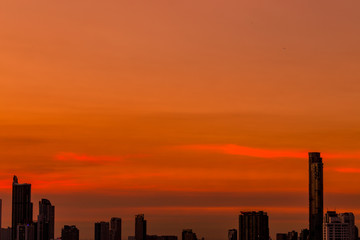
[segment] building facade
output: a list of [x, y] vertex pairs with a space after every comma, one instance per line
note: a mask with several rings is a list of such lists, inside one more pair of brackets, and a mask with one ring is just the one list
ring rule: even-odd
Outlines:
[[18, 179], [15, 175], [13, 179], [12, 190], [12, 239], [15, 240], [17, 239], [17, 235], [18, 225], [23, 225], [32, 224], [33, 220], [33, 205], [31, 202], [31, 184], [18, 184]]
[[122, 222], [121, 218], [117, 218], [113, 217], [110, 221], [110, 240], [121, 240], [121, 234]]
[[70, 225], [66, 225], [62, 228], [61, 235], [61, 240], [79, 240], [79, 230], [75, 225], [69, 226]]
[[144, 214], [139, 214], [135, 216], [135, 240], [146, 240], [146, 234], [147, 236], [146, 229], [146, 220], [144, 218]]
[[99, 222], [95, 223], [95, 240], [109, 240], [109, 223], [107, 222]]
[[193, 229], [184, 229], [182, 232], [182, 240], [197, 240], [197, 236], [196, 235], [192, 230]]
[[316, 152], [310, 152], [309, 155], [309, 232], [309, 240], [322, 240], [323, 235], [322, 231], [323, 217], [323, 164], [321, 156], [320, 158], [320, 153]]
[[237, 230], [235, 229], [232, 229], [228, 230], [228, 240], [237, 240]]
[[269, 220], [266, 212], [261, 211], [257, 212], [254, 211], [250, 212], [241, 212], [240, 216], [239, 217], [239, 240], [269, 240]]
[[356, 233], [356, 228], [354, 224], [355, 222], [355, 218], [353, 213], [341, 213], [339, 214], [334, 211], [328, 211], [325, 215], [325, 217], [323, 227], [323, 239], [326, 240], [357, 240], [358, 237]]
[[54, 238], [54, 224], [55, 212], [55, 208], [48, 199], [41, 199], [41, 201], [39, 201], [39, 212], [37, 226], [37, 240], [53, 240]]

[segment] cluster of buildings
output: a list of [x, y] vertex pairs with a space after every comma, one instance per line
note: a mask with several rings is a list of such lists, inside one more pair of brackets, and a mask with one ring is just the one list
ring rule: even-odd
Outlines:
[[[334, 211], [328, 211], [324, 216], [323, 211], [323, 163], [319, 153], [312, 151], [309, 155], [309, 229], [303, 229], [299, 232], [293, 231], [286, 233], [278, 233], [275, 240], [358, 240], [358, 229], [355, 225], [355, 218], [353, 213], [337, 213]], [[54, 240], [54, 226], [55, 208], [48, 199], [42, 199], [39, 202], [39, 213], [36, 222], [33, 218], [33, 204], [31, 201], [31, 184], [20, 184], [17, 177], [14, 175], [12, 189], [12, 226], [7, 228], [1, 228], [0, 240]], [[238, 229], [230, 229], [228, 232], [228, 240], [270, 240], [269, 229], [269, 218], [266, 212], [260, 211], [249, 211], [243, 212], [239, 215], [239, 225]], [[95, 222], [94, 240], [122, 240], [122, 223], [121, 218], [114, 217], [108, 222]], [[135, 215], [135, 236], [128, 236], [128, 240], [178, 240], [178, 236], [169, 236], [147, 235], [147, 222], [144, 217], [144, 214]], [[62, 228], [61, 235], [61, 240], [79, 240], [79, 229], [75, 226], [66, 225]], [[182, 240], [204, 240], [204, 238], [198, 238], [195, 232], [191, 229], [184, 229], [181, 236]], [[1, 226], [1, 198], [0, 200], [0, 228]]]

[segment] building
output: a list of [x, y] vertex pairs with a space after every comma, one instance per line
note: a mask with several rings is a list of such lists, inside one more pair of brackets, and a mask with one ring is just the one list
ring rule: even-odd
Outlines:
[[257, 212], [253, 211], [251, 212], [242, 212], [239, 216], [239, 240], [269, 240], [269, 220], [266, 212], [261, 211]]
[[121, 240], [121, 233], [122, 223], [121, 218], [117, 218], [113, 217], [110, 221], [110, 240]]
[[32, 224], [18, 224], [17, 227], [17, 240], [35, 240], [36, 233], [35, 226]]
[[276, 240], [287, 240], [287, 236], [288, 237], [286, 233], [277, 233], [276, 238]]
[[290, 231], [292, 232], [288, 232], [287, 236], [287, 240], [298, 240], [298, 232], [294, 231]]
[[[17, 238], [18, 225], [30, 225], [33, 221], [33, 205], [31, 202], [31, 184], [18, 184], [18, 179], [15, 175], [13, 179], [12, 190], [12, 240], [16, 240]], [[23, 231], [22, 227], [20, 230]]]
[[9, 226], [8, 228], [1, 228], [1, 240], [12, 240], [12, 230]]
[[328, 211], [325, 215], [325, 217], [323, 227], [323, 239], [326, 240], [357, 240], [357, 237], [356, 228], [354, 224], [355, 222], [355, 218], [353, 213], [342, 213], [338, 214], [334, 211]]
[[228, 240], [237, 240], [237, 230], [235, 229], [232, 229], [228, 230]]
[[299, 240], [308, 240], [309, 236], [309, 230], [307, 229], [302, 229], [300, 235], [299, 236]]
[[146, 220], [144, 218], [144, 214], [139, 214], [135, 216], [135, 240], [146, 240], [147, 233], [146, 232]]
[[74, 225], [70, 226], [69, 225], [65, 225], [62, 229], [61, 234], [61, 239], [64, 240], [79, 240], [79, 232], [78, 228]]
[[323, 213], [323, 167], [322, 158], [320, 157], [320, 153], [316, 152], [310, 152], [309, 155], [309, 232], [310, 230], [309, 237], [310, 240], [322, 240], [323, 234], [322, 235]]
[[53, 240], [54, 238], [54, 226], [55, 208], [48, 199], [41, 199], [41, 201], [39, 201], [39, 212], [37, 226], [37, 240]]
[[197, 236], [196, 235], [192, 230], [193, 229], [184, 229], [182, 232], [182, 240], [197, 240]]
[[99, 222], [95, 223], [95, 240], [109, 240], [109, 223], [107, 222]]

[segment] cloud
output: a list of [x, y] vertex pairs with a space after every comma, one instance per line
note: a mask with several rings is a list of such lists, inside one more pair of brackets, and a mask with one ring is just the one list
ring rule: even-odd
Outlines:
[[225, 144], [221, 145], [217, 144], [201, 144], [199, 145], [184, 145], [179, 147], [180, 149], [200, 151], [208, 151], [225, 154], [236, 155], [264, 158], [307, 158], [307, 151], [285, 150], [279, 150], [267, 149], [255, 148], [243, 146], [232, 144]]

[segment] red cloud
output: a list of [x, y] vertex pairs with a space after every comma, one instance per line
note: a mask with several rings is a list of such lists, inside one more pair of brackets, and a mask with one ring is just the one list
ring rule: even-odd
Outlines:
[[281, 157], [294, 158], [307, 158], [307, 152], [303, 151], [276, 150], [254, 148], [232, 144], [217, 145], [215, 144], [213, 145], [190, 145], [180, 146], [181, 149], [196, 150], [202, 150], [216, 152], [226, 154], [235, 155], [239, 155], [255, 157], [266, 158], [277, 158]]

